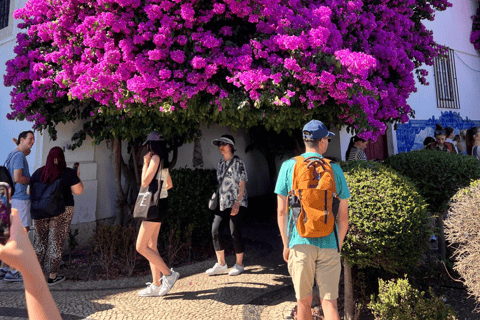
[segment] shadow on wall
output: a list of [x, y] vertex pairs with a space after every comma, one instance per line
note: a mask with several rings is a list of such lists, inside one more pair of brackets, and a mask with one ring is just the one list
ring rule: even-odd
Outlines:
[[437, 120], [433, 115], [431, 119], [425, 120], [411, 120], [407, 123], [402, 125], [398, 125], [396, 130], [397, 148], [397, 153], [408, 152], [414, 150], [419, 150], [423, 148], [423, 142], [425, 138], [429, 136], [433, 137], [436, 123], [441, 124], [444, 128], [448, 126], [454, 128], [454, 134], [459, 134], [460, 130], [464, 129], [468, 129], [474, 126], [480, 126], [480, 120], [471, 120], [467, 118], [462, 119], [459, 113], [450, 111], [440, 113], [442, 114]]

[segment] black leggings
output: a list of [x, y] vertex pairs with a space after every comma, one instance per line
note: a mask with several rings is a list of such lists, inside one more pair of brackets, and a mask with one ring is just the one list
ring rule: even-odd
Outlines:
[[225, 245], [224, 240], [222, 235], [222, 231], [225, 227], [228, 221], [230, 226], [231, 235], [233, 240], [234, 248], [236, 254], [244, 253], [244, 248], [240, 229], [244, 213], [246, 209], [245, 207], [240, 207], [238, 214], [234, 216], [230, 215], [232, 208], [228, 208], [223, 211], [217, 211], [212, 225], [212, 230], [213, 242], [215, 251], [221, 251], [225, 249]]

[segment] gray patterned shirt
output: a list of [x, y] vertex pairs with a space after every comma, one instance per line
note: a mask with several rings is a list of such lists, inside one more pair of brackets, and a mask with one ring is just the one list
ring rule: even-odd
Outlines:
[[[230, 167], [224, 177], [223, 182], [219, 190], [219, 200], [220, 212], [233, 207], [237, 198], [239, 191], [239, 185], [240, 181], [248, 182], [246, 168], [244, 162], [236, 156], [227, 162], [223, 159], [220, 160], [217, 166], [217, 179], [219, 183], [227, 167], [231, 161], [235, 161]], [[245, 191], [242, 199], [240, 203], [241, 206], [246, 207], [248, 206], [248, 199], [246, 187], [245, 186]]]

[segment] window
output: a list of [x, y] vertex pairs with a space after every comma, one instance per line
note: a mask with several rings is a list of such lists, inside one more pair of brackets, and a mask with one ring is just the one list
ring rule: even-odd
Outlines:
[[434, 60], [434, 72], [437, 103], [437, 108], [443, 108], [460, 109], [458, 89], [454, 54], [454, 50], [448, 48], [446, 54], [441, 56], [437, 56]]
[[0, 29], [2, 29], [8, 27], [9, 22], [10, 8], [10, 0], [0, 0]]

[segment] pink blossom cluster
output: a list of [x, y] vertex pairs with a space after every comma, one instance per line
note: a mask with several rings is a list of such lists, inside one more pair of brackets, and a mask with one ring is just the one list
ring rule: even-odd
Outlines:
[[472, 27], [472, 31], [470, 37], [470, 41], [474, 46], [475, 49], [480, 51], [480, 0], [479, 2], [479, 6], [476, 13], [472, 18], [473, 22]]
[[421, 1], [417, 0], [223, 0], [28, 0], [24, 8], [15, 11], [14, 18], [23, 20], [19, 27], [27, 31], [17, 36], [16, 57], [7, 62], [6, 86], [12, 86], [12, 110], [8, 118], [29, 117], [38, 128], [48, 124], [48, 108], [65, 98], [82, 100], [93, 99], [103, 106], [117, 110], [141, 105], [164, 112], [189, 107], [192, 100], [200, 98], [220, 110], [233, 101], [248, 101], [248, 107], [281, 108], [295, 107], [304, 109], [327, 108], [340, 122], [360, 131], [363, 138], [374, 139], [385, 132], [385, 123], [396, 121], [407, 122], [412, 111], [406, 100], [415, 91], [414, 70], [424, 64], [430, 65], [442, 48], [433, 41], [432, 33], [421, 24], [421, 19], [433, 19], [434, 10], [443, 10], [452, 5], [446, 0]]

